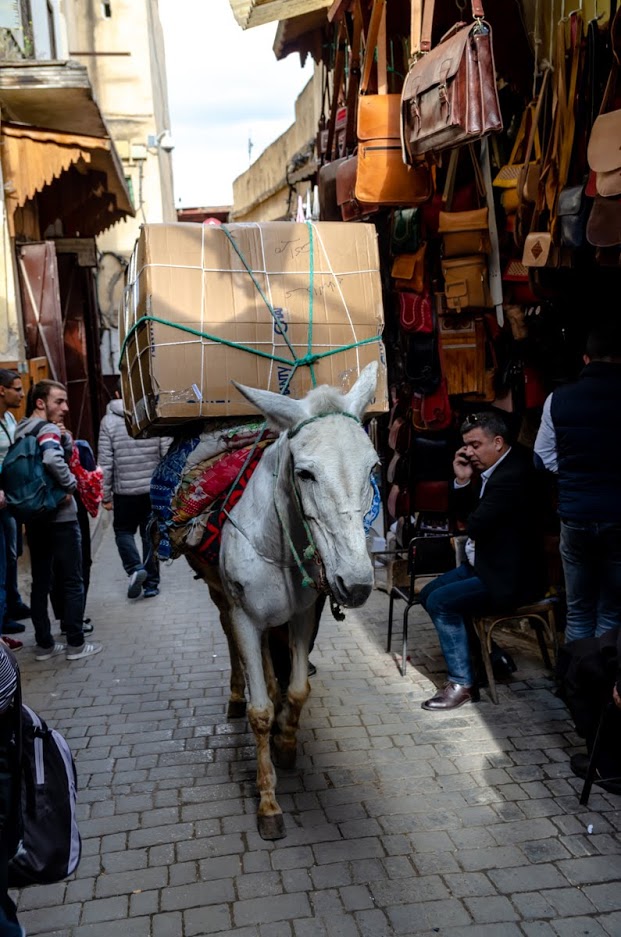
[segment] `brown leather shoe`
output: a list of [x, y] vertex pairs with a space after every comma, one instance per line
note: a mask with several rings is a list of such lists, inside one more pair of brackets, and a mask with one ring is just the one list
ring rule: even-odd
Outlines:
[[470, 701], [478, 702], [479, 698], [478, 690], [474, 687], [470, 687], [448, 682], [443, 689], [432, 698], [423, 702], [421, 705], [422, 709], [433, 711], [447, 711], [457, 708]]

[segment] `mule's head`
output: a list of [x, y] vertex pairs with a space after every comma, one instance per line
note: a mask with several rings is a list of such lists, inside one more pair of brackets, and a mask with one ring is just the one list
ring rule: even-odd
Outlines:
[[269, 426], [287, 435], [285, 453], [290, 464], [281, 466], [297, 489], [300, 505], [322, 559], [329, 587], [338, 603], [350, 607], [362, 606], [370, 594], [373, 582], [373, 570], [367, 549], [363, 520], [371, 505], [373, 494], [371, 475], [378, 458], [374, 448], [359, 422], [375, 393], [377, 381], [377, 362], [366, 366], [347, 395], [327, 386], [316, 388], [301, 401], [266, 391], [235, 385], [266, 417]]

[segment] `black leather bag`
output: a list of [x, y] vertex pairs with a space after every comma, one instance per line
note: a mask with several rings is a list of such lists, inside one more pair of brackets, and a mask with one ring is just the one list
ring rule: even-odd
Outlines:
[[405, 363], [406, 378], [414, 391], [420, 394], [429, 394], [438, 388], [441, 380], [441, 370], [436, 338], [435, 334], [428, 335], [420, 333], [408, 335]]
[[557, 214], [559, 222], [561, 243], [563, 247], [577, 249], [585, 244], [587, 223], [591, 205], [591, 200], [586, 197], [584, 185], [565, 187], [559, 195], [558, 201]]

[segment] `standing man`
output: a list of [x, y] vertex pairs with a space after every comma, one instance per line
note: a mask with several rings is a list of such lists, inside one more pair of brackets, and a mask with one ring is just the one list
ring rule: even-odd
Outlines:
[[[122, 398], [118, 390], [116, 398], [110, 402], [101, 424], [98, 446], [98, 460], [104, 474], [104, 488], [103, 505], [106, 510], [114, 510], [113, 524], [117, 548], [128, 579], [127, 596], [131, 599], [138, 598], [142, 593], [145, 599], [159, 595], [160, 572], [157, 555], [149, 540], [147, 529], [151, 514], [150, 489], [152, 474], [170, 445], [170, 438], [133, 439], [126, 428]], [[142, 542], [142, 559], [136, 546], [135, 535], [139, 529]]]
[[457, 451], [454, 461], [454, 500], [457, 516], [467, 515], [466, 561], [457, 568], [437, 577], [422, 590], [420, 600], [436, 627], [448, 670], [448, 683], [436, 696], [422, 703], [422, 708], [433, 711], [451, 710], [479, 697], [474, 681], [466, 622], [467, 617], [511, 608], [542, 595], [545, 580], [542, 539], [537, 520], [540, 507], [536, 474], [530, 454], [519, 446], [510, 444], [508, 430], [503, 418], [495, 413], [485, 412], [468, 418], [461, 427], [463, 446]]
[[[77, 519], [77, 508], [73, 493], [76, 488], [76, 481], [68, 466], [72, 443], [56, 424], [63, 422], [68, 412], [67, 393], [63, 384], [49, 380], [42, 380], [31, 389], [31, 414], [17, 424], [16, 439], [36, 430], [36, 436], [45, 469], [66, 493], [65, 499], [56, 510], [25, 524], [31, 559], [32, 575], [31, 608], [37, 646], [34, 659], [44, 661], [66, 651], [66, 660], [78, 660], [98, 653], [103, 649], [100, 644], [85, 642], [83, 628], [84, 594], [83, 587], [80, 531]], [[53, 566], [56, 561], [64, 586], [64, 621], [67, 638], [67, 646], [53, 640], [48, 610], [48, 599], [51, 587]]]
[[[0, 474], [0, 613], [1, 631], [3, 636], [24, 632], [25, 627], [19, 620], [30, 617], [30, 609], [23, 601], [18, 589], [17, 574], [17, 528], [16, 521], [6, 507]], [[21, 378], [17, 372], [0, 368], [0, 470], [7, 452], [14, 439], [17, 423], [11, 411], [19, 409], [22, 403], [24, 394]], [[9, 638], [6, 643], [13, 649], [17, 649], [21, 644]]]
[[566, 643], [579, 639], [602, 635], [607, 629], [621, 625], [621, 436], [619, 429], [621, 406], [621, 327], [614, 325], [594, 330], [588, 337], [583, 359], [585, 366], [576, 382], [556, 389], [546, 400], [535, 445], [535, 453], [545, 468], [558, 475], [558, 510], [561, 522], [560, 549], [564, 571], [567, 605]]

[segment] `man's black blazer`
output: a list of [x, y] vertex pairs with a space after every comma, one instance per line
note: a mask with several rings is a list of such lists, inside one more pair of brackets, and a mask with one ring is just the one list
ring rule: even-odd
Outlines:
[[480, 484], [474, 482], [453, 492], [454, 504], [457, 516], [466, 520], [466, 533], [475, 543], [475, 572], [487, 587], [495, 603], [500, 607], [507, 607], [541, 598], [546, 590], [546, 572], [543, 548], [542, 523], [542, 496], [541, 481], [533, 465], [532, 454], [520, 445], [514, 445], [509, 453], [494, 470], [485, 487], [483, 496], [479, 498]]

